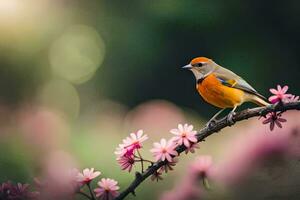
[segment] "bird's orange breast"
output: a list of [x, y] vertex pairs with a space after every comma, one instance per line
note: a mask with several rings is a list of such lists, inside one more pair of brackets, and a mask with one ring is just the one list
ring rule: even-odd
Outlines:
[[224, 85], [218, 80], [214, 74], [211, 74], [206, 77], [202, 81], [197, 83], [197, 89], [198, 91], [205, 101], [217, 107], [224, 108], [230, 108], [241, 104], [244, 100], [244, 92], [241, 90], [234, 88], [229, 87]]

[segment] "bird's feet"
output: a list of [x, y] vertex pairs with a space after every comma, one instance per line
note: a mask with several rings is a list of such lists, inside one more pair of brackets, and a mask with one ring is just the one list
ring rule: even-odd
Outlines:
[[237, 114], [234, 112], [230, 112], [227, 116], [227, 121], [229, 124], [229, 126], [232, 126], [235, 122], [233, 119], [233, 117]]
[[210, 119], [207, 123], [206, 126], [206, 127], [210, 129], [211, 127], [212, 129], [213, 125], [214, 127], [217, 121], [215, 118]]

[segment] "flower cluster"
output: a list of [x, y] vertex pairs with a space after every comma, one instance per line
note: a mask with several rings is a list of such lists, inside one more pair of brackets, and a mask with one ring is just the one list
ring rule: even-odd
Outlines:
[[[141, 163], [141, 172], [144, 173], [145, 163], [149, 163], [149, 167], [154, 166], [158, 170], [153, 171], [149, 170], [146, 174], [150, 171], [152, 172], [151, 180], [162, 180], [162, 174], [173, 170], [178, 162], [178, 157], [184, 148], [185, 153], [194, 153], [199, 147], [197, 133], [192, 125], [186, 124], [178, 124], [177, 128], [169, 130], [173, 137], [169, 139], [162, 138], [159, 142], [154, 142], [153, 147], [150, 151], [155, 159], [152, 160], [146, 159], [142, 156], [141, 151], [144, 142], [148, 140], [148, 136], [141, 130], [129, 134], [115, 150], [116, 159], [122, 170], [131, 172], [136, 163]], [[77, 193], [82, 195], [88, 199], [93, 200], [112, 200], [119, 195], [119, 189], [118, 182], [113, 179], [107, 178], [102, 178], [97, 184], [97, 188], [91, 189], [91, 182], [101, 175], [101, 171], [97, 171], [93, 168], [87, 168], [80, 172], [76, 169], [71, 170], [67, 177], [57, 176], [64, 181], [51, 183], [56, 186], [55, 189], [60, 188], [65, 189], [68, 197]], [[187, 180], [192, 181], [185, 181], [174, 190], [164, 195], [162, 199], [193, 199], [199, 197], [199, 190], [195, 187], [199, 178], [203, 181], [203, 185], [209, 189], [208, 178], [213, 178], [214, 170], [211, 156], [199, 156], [190, 167]], [[0, 184], [0, 199], [16, 200], [21, 199], [28, 200], [40, 198], [44, 199], [45, 192], [41, 187], [50, 186], [52, 184], [35, 179], [36, 185], [42, 189], [40, 192], [33, 192], [29, 190], [29, 185], [18, 183], [15, 185], [10, 182]], [[277, 85], [277, 89], [273, 88], [269, 91], [273, 94], [269, 98], [270, 103], [280, 106], [285, 104], [299, 101], [300, 97], [287, 93], [289, 87]], [[263, 124], [269, 124], [271, 132], [276, 126], [282, 129], [282, 123], [288, 121], [281, 116], [284, 111], [275, 111], [267, 113], [264, 117]], [[272, 143], [269, 148], [273, 151], [273, 146], [279, 146]], [[56, 195], [60, 193], [56, 189], [49, 192], [56, 191]], [[88, 189], [89, 194], [83, 190]], [[61, 187], [67, 185], [71, 187]], [[263, 147], [263, 152], [266, 152]]]
[[196, 148], [199, 148], [196, 136], [197, 132], [193, 130], [193, 126], [186, 124], [179, 124], [177, 129], [169, 130], [174, 135], [171, 139], [167, 140], [163, 138], [158, 142], [153, 142], [153, 147], [150, 151], [154, 157], [154, 161], [148, 160], [143, 158], [139, 150], [142, 148], [142, 143], [148, 139], [147, 135], [143, 135], [143, 131], [141, 129], [135, 133], [131, 133], [130, 136], [123, 140], [123, 143], [118, 146], [115, 152], [117, 156], [117, 160], [122, 170], [126, 170], [130, 172], [132, 168], [137, 162], [141, 162], [142, 173], [144, 168], [144, 162], [148, 162], [151, 166], [155, 162], [163, 161], [166, 163], [161, 168], [152, 175], [151, 180], [160, 180], [163, 178], [161, 176], [163, 172], [168, 173], [166, 172], [171, 171], [178, 161], [177, 157], [179, 153], [175, 150], [178, 146], [183, 145], [186, 147], [186, 153], [190, 152], [194, 153]]
[[117, 147], [115, 153], [117, 156], [117, 161], [119, 165], [120, 165], [122, 170], [126, 170], [130, 172], [136, 160], [134, 159], [141, 159], [140, 153], [139, 151], [142, 147], [142, 143], [148, 139], [148, 136], [143, 134], [143, 130], [139, 130], [135, 133], [130, 133], [130, 136], [124, 139], [122, 144], [119, 144], [119, 147]]
[[[183, 144], [186, 148], [186, 153], [190, 152], [194, 153], [196, 148], [200, 148], [199, 147], [197, 143], [197, 138], [196, 136], [197, 132], [193, 130], [193, 126], [192, 125], [184, 124], [185, 125], [179, 124], [177, 129], [173, 129], [169, 131], [174, 135], [171, 139], [167, 141], [165, 138], [161, 139], [159, 143], [157, 142], [153, 143], [153, 148], [150, 150], [153, 154], [155, 161], [163, 161], [167, 160], [168, 161], [165, 165], [161, 167], [157, 173], [153, 175], [152, 179], [155, 179], [155, 175], [159, 177], [160, 176], [162, 172], [168, 172], [168, 170], [173, 170], [173, 168], [176, 164], [178, 161], [176, 157], [177, 155], [178, 157], [178, 153], [175, 148]], [[156, 180], [158, 180], [157, 177]]]
[[[277, 89], [271, 88], [270, 91], [273, 95], [268, 98], [269, 102], [273, 104], [278, 103], [288, 103], [295, 102], [299, 101], [299, 96], [298, 96], [292, 94], [288, 94], [287, 92], [289, 87], [286, 85], [282, 87], [279, 85], [277, 85]], [[287, 121], [286, 119], [282, 118], [282, 112], [272, 112], [263, 117], [265, 117], [265, 120], [261, 123], [265, 124], [269, 124], [270, 126], [270, 130], [273, 131], [275, 127], [275, 125], [280, 128], [282, 128], [282, 124], [280, 123], [283, 123]]]
[[177, 129], [173, 129], [169, 131], [175, 135], [169, 140], [167, 142], [165, 138], [161, 139], [160, 143], [157, 143], [157, 142], [153, 144], [154, 148], [150, 150], [154, 155], [156, 161], [164, 161], [165, 159], [169, 162], [173, 162], [173, 158], [178, 155], [177, 150], [176, 152], [175, 148], [180, 145], [184, 145], [186, 148], [186, 153], [190, 152], [194, 153], [195, 149], [195, 148], [199, 148], [197, 144], [197, 138], [196, 136], [197, 132], [193, 130], [193, 126], [192, 125], [184, 124], [185, 125], [179, 124]]
[[[99, 171], [94, 171], [94, 168], [89, 169], [88, 168], [84, 169], [82, 173], [79, 172], [76, 177], [77, 178], [77, 182], [82, 185], [82, 186], [87, 185], [89, 190], [92, 197], [88, 197], [95, 200], [94, 195], [98, 198], [104, 200], [111, 200], [115, 198], [119, 194], [118, 191], [119, 189], [118, 182], [112, 179], [108, 178], [103, 178], [98, 182], [98, 186], [96, 189], [92, 190], [90, 186], [90, 182], [101, 174], [101, 172]], [[86, 194], [82, 191], [80, 189], [79, 193], [84, 194], [82, 195], [88, 196], [88, 194]]]

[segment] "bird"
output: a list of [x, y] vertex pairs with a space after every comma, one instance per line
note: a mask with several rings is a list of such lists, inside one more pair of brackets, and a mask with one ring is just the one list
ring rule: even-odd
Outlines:
[[242, 78], [233, 72], [219, 65], [211, 59], [204, 57], [197, 57], [192, 59], [190, 63], [182, 67], [183, 68], [192, 71], [196, 79], [196, 88], [198, 92], [206, 102], [215, 106], [222, 109], [218, 112], [209, 120], [208, 125], [210, 125], [214, 122], [216, 122], [216, 118], [227, 108], [233, 108], [227, 116], [227, 120], [230, 124], [234, 124], [233, 117], [238, 106], [239, 106], [246, 102], [250, 102], [254, 103], [259, 106], [268, 106], [270, 105], [265, 97], [257, 92], [253, 87]]

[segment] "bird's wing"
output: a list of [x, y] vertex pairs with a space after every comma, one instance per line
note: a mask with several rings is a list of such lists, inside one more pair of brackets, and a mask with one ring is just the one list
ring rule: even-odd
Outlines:
[[257, 92], [252, 86], [239, 76], [234, 73], [231, 71], [221, 67], [219, 67], [213, 72], [223, 85], [225, 85], [229, 87], [240, 89], [251, 94], [253, 94], [263, 99], [267, 99], [266, 98]]

